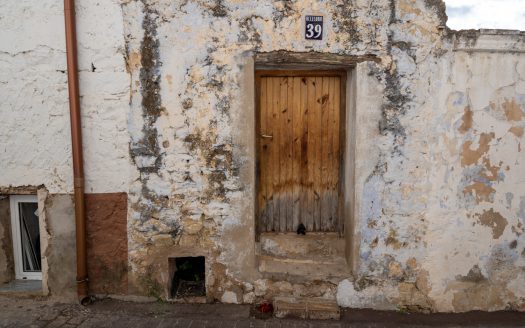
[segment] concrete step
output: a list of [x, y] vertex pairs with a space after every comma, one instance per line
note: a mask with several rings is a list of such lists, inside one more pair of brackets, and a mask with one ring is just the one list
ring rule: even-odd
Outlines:
[[276, 318], [296, 318], [318, 320], [340, 320], [340, 309], [335, 300], [331, 300], [319, 298], [300, 298], [278, 297], [273, 300], [274, 314]]
[[349, 276], [350, 272], [344, 258], [340, 257], [328, 257], [323, 260], [297, 259], [279, 258], [266, 255], [259, 255], [259, 270], [265, 278], [279, 280], [285, 280], [294, 283], [302, 283], [317, 280], [327, 281], [337, 283]]
[[0, 295], [5, 296], [33, 297], [38, 296], [43, 296], [42, 281], [40, 280], [14, 280], [4, 285], [0, 285]]
[[296, 259], [322, 260], [328, 257], [339, 257], [343, 258], [345, 253], [345, 240], [336, 233], [308, 233], [305, 235], [298, 235], [295, 233], [263, 233], [260, 237], [260, 254], [279, 258]]

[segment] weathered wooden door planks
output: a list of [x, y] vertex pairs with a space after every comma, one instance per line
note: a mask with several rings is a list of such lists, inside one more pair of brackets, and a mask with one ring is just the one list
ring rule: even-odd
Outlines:
[[257, 81], [258, 129], [258, 225], [259, 232], [295, 232], [300, 223], [304, 224], [308, 231], [325, 232], [340, 231], [342, 227], [339, 211], [341, 156], [341, 123], [344, 98], [341, 94], [344, 87], [344, 72], [334, 71], [315, 72], [293, 71], [258, 71], [256, 77]]

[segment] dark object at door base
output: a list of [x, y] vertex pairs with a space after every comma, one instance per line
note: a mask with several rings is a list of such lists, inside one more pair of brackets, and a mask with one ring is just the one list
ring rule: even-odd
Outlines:
[[301, 235], [305, 235], [306, 233], [306, 228], [304, 224], [300, 223], [298, 226], [297, 230], [297, 234]]

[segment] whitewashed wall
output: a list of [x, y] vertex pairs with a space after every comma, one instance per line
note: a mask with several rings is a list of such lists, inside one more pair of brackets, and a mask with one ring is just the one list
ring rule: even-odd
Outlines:
[[[0, 137], [1, 187], [45, 185], [51, 193], [71, 192], [73, 188], [72, 178], [70, 133], [64, 27], [63, 0], [23, 1], [1, 1], [0, 6], [0, 92], [1, 104]], [[130, 81], [126, 71], [122, 17], [119, 1], [83, 2], [77, 9], [79, 52], [80, 86], [85, 154], [87, 192], [111, 192], [127, 190], [129, 166], [127, 121]], [[93, 73], [91, 63], [97, 68]]]

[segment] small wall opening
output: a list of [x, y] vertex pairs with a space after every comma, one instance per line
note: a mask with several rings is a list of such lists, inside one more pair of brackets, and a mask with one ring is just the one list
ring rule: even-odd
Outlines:
[[206, 296], [205, 277], [205, 256], [199, 256], [197, 257], [185, 257], [169, 258], [170, 283], [169, 290], [171, 299], [182, 299], [190, 297], [201, 297]]

